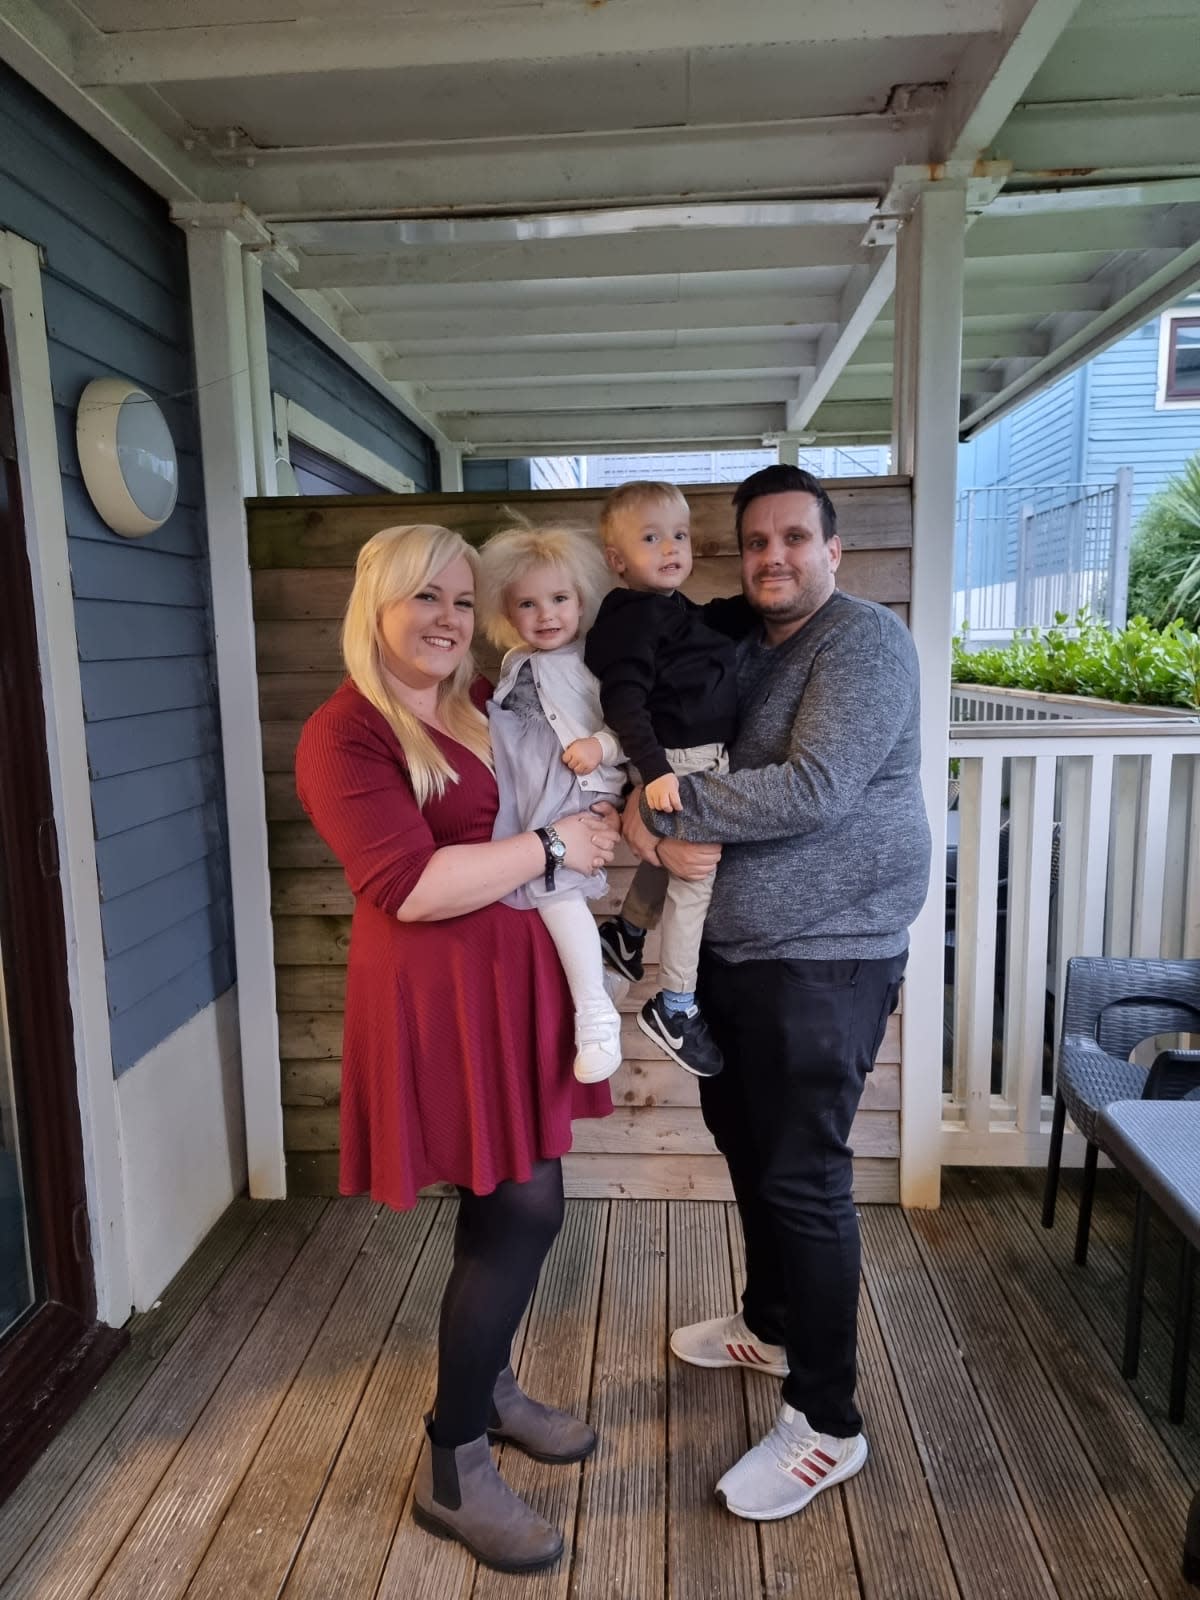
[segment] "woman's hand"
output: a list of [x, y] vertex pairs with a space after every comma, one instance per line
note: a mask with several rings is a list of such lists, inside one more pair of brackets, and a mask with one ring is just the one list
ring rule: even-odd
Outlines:
[[589, 877], [612, 861], [619, 835], [616, 814], [611, 807], [605, 807], [603, 811], [585, 811], [556, 820], [554, 828], [567, 848], [563, 864]]
[[589, 775], [600, 765], [603, 757], [603, 751], [599, 740], [593, 736], [587, 736], [573, 741], [563, 750], [562, 759], [565, 765], [577, 776]]

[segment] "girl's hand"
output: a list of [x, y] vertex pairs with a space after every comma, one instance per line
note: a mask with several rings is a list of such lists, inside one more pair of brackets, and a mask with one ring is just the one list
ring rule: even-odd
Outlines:
[[644, 793], [647, 804], [653, 810], [661, 812], [674, 812], [682, 809], [678, 780], [674, 773], [669, 773], [646, 784]]
[[589, 877], [612, 861], [619, 835], [618, 820], [615, 813], [604, 814], [591, 811], [584, 811], [556, 820], [554, 827], [567, 848], [563, 864]]
[[563, 763], [578, 776], [589, 775], [601, 764], [603, 753], [599, 740], [591, 736], [575, 740], [566, 747], [562, 755]]

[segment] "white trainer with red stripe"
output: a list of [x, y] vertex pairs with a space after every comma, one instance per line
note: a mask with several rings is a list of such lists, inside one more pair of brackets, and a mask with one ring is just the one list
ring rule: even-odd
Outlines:
[[749, 1330], [741, 1314], [734, 1315], [676, 1328], [670, 1338], [670, 1348], [677, 1357], [693, 1365], [706, 1368], [741, 1367], [777, 1377], [785, 1377], [789, 1371], [785, 1347], [766, 1343], [756, 1338]]
[[770, 1433], [725, 1473], [716, 1486], [716, 1498], [734, 1515], [756, 1521], [778, 1520], [798, 1512], [822, 1491], [857, 1474], [864, 1465], [869, 1451], [863, 1434], [842, 1439], [821, 1434], [812, 1429], [803, 1414], [784, 1404]]

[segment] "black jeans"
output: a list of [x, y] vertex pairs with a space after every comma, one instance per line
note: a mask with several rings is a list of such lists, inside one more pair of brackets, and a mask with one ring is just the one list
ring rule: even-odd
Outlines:
[[858, 1221], [852, 1199], [852, 1154], [847, 1140], [865, 1083], [899, 995], [907, 955], [878, 960], [820, 961], [768, 960], [731, 964], [703, 951], [697, 999], [726, 1062], [720, 1076], [700, 1081], [703, 1117], [729, 1167], [745, 1236], [747, 1275], [742, 1311], [756, 1337], [787, 1348], [790, 1371], [782, 1396], [820, 1432], [843, 1438], [861, 1431], [861, 1417], [854, 1403], [860, 1250]]

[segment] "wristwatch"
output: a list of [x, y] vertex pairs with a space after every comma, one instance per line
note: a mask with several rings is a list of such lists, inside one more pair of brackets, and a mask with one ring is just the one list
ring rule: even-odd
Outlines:
[[533, 831], [541, 841], [545, 852], [545, 886], [547, 891], [553, 891], [555, 884], [555, 868], [564, 861], [566, 854], [566, 846], [552, 824]]

